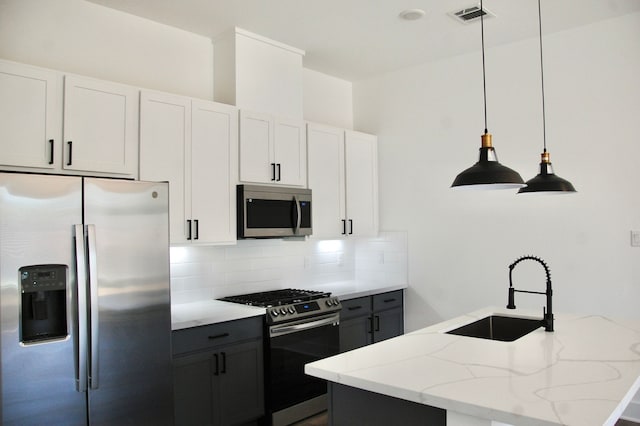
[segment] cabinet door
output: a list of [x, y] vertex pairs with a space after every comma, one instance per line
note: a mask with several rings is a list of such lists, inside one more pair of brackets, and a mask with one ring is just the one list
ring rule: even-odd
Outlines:
[[336, 238], [343, 234], [346, 217], [345, 202], [344, 140], [344, 130], [316, 124], [307, 123], [308, 175], [308, 186], [312, 191], [312, 204], [313, 238]]
[[220, 425], [240, 424], [261, 417], [264, 413], [264, 392], [262, 339], [225, 347], [219, 352], [220, 362], [220, 372], [216, 389], [219, 396], [215, 399], [219, 403], [214, 409], [219, 415]]
[[271, 161], [272, 155], [272, 144], [274, 132], [274, 123], [273, 119], [270, 115], [251, 112], [243, 110], [240, 113], [239, 155], [240, 157], [239, 164], [240, 163], [239, 177], [241, 182], [268, 183], [274, 183], [276, 176], [275, 163]]
[[395, 308], [384, 311], [374, 312], [373, 319], [373, 327], [374, 331], [373, 338], [374, 343], [394, 337], [403, 334], [404, 330], [403, 313], [403, 308]]
[[378, 232], [378, 176], [377, 153], [377, 136], [351, 131], [345, 131], [346, 192], [346, 203], [348, 223], [348, 233], [357, 236], [376, 236]]
[[371, 326], [371, 317], [367, 316], [362, 317], [357, 317], [340, 321], [339, 330], [340, 328], [340, 352], [344, 352], [368, 345], [372, 343]]
[[191, 114], [191, 104], [188, 98], [159, 93], [142, 91], [141, 95], [140, 122], [140, 179], [154, 181], [168, 181], [170, 190], [170, 240], [172, 244], [187, 243], [187, 220], [190, 216], [191, 197], [190, 192], [186, 189], [189, 185], [190, 175], [186, 173], [185, 165], [190, 152], [191, 127], [189, 121]]
[[287, 185], [306, 186], [307, 180], [306, 170], [307, 156], [306, 134], [303, 121], [290, 119], [276, 119], [274, 126], [274, 138], [273, 161], [276, 165], [276, 182]]
[[236, 214], [235, 191], [237, 180], [237, 127], [238, 120], [237, 109], [231, 106], [212, 102], [193, 100], [192, 105], [192, 134], [190, 167], [191, 179], [191, 193], [192, 219], [197, 221], [197, 242], [216, 243], [232, 243], [236, 241]]
[[63, 146], [65, 154], [62, 165], [64, 169], [85, 172], [97, 172], [134, 177], [138, 177], [138, 92], [135, 88], [118, 84], [74, 76], [65, 76]]
[[213, 351], [192, 355], [173, 358], [174, 384], [174, 398], [175, 420], [176, 426], [191, 426], [210, 425], [214, 424], [214, 375], [218, 366], [216, 365]]
[[0, 165], [7, 166], [40, 168], [51, 169], [60, 165], [60, 153], [62, 129], [62, 76], [56, 72], [22, 65], [10, 62], [0, 61]]

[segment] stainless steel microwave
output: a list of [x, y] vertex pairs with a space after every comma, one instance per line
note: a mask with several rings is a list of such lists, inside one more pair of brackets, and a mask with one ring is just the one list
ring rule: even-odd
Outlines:
[[311, 211], [312, 195], [310, 189], [251, 185], [237, 185], [237, 238], [275, 238], [304, 236], [312, 234], [312, 216]]

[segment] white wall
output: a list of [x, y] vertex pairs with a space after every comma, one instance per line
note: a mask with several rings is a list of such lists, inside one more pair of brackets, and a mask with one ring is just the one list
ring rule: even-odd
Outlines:
[[0, 57], [5, 59], [163, 91], [212, 100], [213, 88], [213, 51], [211, 39], [81, 0], [0, 0]]
[[303, 91], [304, 119], [312, 122], [331, 125], [337, 127], [353, 130], [353, 112], [352, 83], [347, 81], [312, 70], [304, 69], [303, 74]]
[[[483, 126], [481, 64], [480, 52], [399, 71], [354, 84], [354, 128], [378, 134], [379, 141], [381, 229], [407, 229], [409, 242], [409, 293], [407, 297], [407, 330], [411, 330], [488, 305], [505, 305], [507, 297], [508, 265], [521, 255], [536, 254], [548, 262], [553, 277], [555, 310], [640, 318], [640, 247], [630, 247], [630, 230], [640, 230], [640, 200], [638, 196], [640, 147], [640, 14], [633, 14], [545, 37], [544, 42], [548, 146], [557, 174], [572, 181], [579, 192], [575, 195], [527, 197], [510, 192], [461, 192], [448, 189], [456, 174], [475, 163]], [[536, 175], [542, 144], [539, 55], [537, 38], [486, 51], [489, 126], [500, 161], [520, 172], [526, 180]], [[514, 271], [515, 288], [544, 290], [544, 276], [538, 264], [523, 261]], [[541, 296], [517, 294], [516, 306], [542, 309], [544, 300]]]

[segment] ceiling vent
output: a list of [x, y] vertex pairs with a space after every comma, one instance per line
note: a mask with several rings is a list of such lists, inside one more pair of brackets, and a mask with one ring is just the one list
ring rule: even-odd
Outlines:
[[460, 10], [454, 11], [448, 14], [459, 22], [465, 24], [473, 22], [478, 21], [482, 15], [485, 19], [496, 16], [485, 7], [482, 10], [479, 5], [473, 5]]

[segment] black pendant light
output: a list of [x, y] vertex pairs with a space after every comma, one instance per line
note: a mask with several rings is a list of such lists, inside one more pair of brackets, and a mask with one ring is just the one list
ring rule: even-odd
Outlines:
[[477, 163], [457, 175], [451, 187], [455, 189], [478, 189], [482, 190], [491, 189], [514, 189], [521, 188], [525, 186], [524, 182], [520, 175], [515, 171], [499, 163], [494, 149], [492, 145], [492, 135], [488, 133], [487, 126], [487, 113], [486, 90], [484, 36], [483, 14], [485, 14], [481, 0], [480, 5], [481, 36], [482, 44], [482, 61], [484, 112], [484, 122], [485, 126], [484, 133], [481, 137], [481, 146], [479, 150], [479, 159]]
[[566, 194], [575, 193], [576, 191], [572, 184], [568, 181], [554, 174], [550, 159], [550, 155], [546, 147], [546, 132], [545, 109], [544, 86], [543, 56], [541, 14], [540, 0], [538, 0], [539, 30], [540, 61], [542, 96], [543, 142], [543, 151], [541, 155], [540, 169], [540, 173], [533, 178], [526, 182], [527, 186], [519, 190], [517, 194], [530, 193]]

